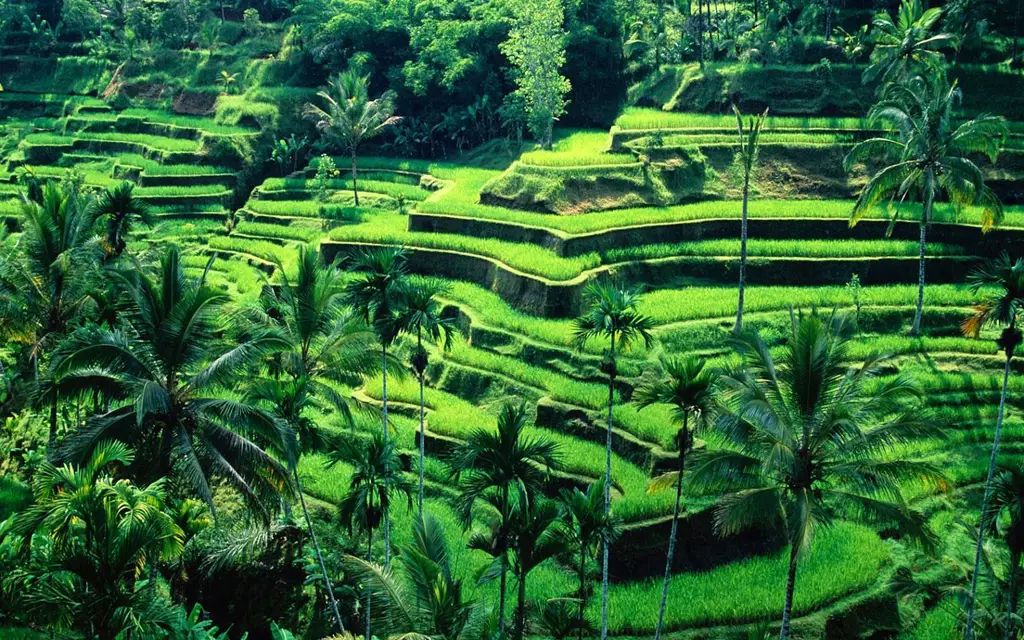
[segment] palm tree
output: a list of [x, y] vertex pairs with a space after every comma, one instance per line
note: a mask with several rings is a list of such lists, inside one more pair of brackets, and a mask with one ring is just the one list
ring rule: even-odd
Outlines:
[[152, 227], [155, 220], [146, 203], [133, 194], [135, 184], [126, 181], [103, 192], [94, 203], [90, 214], [96, 219], [105, 219], [106, 235], [105, 242], [108, 253], [115, 258], [122, 254], [126, 246], [124, 238], [132, 229], [137, 221]]
[[942, 49], [957, 45], [957, 37], [948, 33], [933, 33], [942, 14], [942, 8], [923, 9], [921, 0], [902, 0], [895, 20], [886, 13], [879, 14], [873, 19], [871, 37], [874, 45], [873, 62], [863, 72], [863, 82], [869, 83], [879, 79], [886, 81], [897, 80], [915, 71], [940, 68], [946, 63]]
[[[1004, 352], [1005, 361], [1000, 399], [981, 512], [986, 513], [993, 488], [992, 481], [994, 476], [1004, 416], [1011, 363], [1016, 347], [1022, 343], [1022, 334], [1017, 325], [1020, 312], [1024, 307], [1024, 260], [1011, 261], [1008, 254], [1004, 252], [998, 258], [987, 261], [971, 272], [968, 279], [971, 289], [976, 293], [991, 286], [995, 291], [987, 294], [975, 307], [975, 312], [961, 325], [965, 334], [978, 338], [983, 327], [991, 323], [1004, 328], [997, 343]], [[984, 535], [984, 529], [979, 529], [974, 568], [968, 600], [968, 614], [965, 636], [968, 640], [973, 636], [974, 608]]]
[[107, 440], [99, 443], [80, 467], [44, 463], [34, 478], [35, 503], [14, 517], [5, 535], [22, 538], [23, 559], [3, 579], [5, 594], [27, 614], [61, 630], [72, 629], [90, 637], [147, 636], [147, 631], [168, 630], [171, 612], [152, 589], [137, 589], [138, 579], [145, 568], [161, 561], [171, 561], [182, 552], [184, 534], [164, 508], [166, 477], [145, 487], [138, 487], [115, 475], [118, 470], [133, 463], [133, 453], [122, 443]]
[[759, 137], [768, 113], [768, 108], [759, 116], [751, 117], [745, 130], [741, 114], [738, 107], [733, 104], [733, 109], [736, 117], [738, 136], [738, 147], [736, 158], [743, 170], [742, 212], [741, 219], [741, 243], [739, 277], [739, 291], [737, 317], [733, 332], [739, 332], [742, 328], [744, 302], [747, 254], [748, 226], [748, 209], [749, 191], [752, 172], [758, 156], [759, 142]]
[[[593, 338], [608, 339], [609, 347], [601, 367], [608, 376], [608, 406], [606, 440], [606, 464], [604, 481], [605, 515], [611, 517], [611, 472], [613, 417], [615, 381], [617, 372], [616, 349], [625, 350], [640, 340], [648, 348], [653, 341], [650, 333], [651, 321], [636, 310], [640, 298], [637, 292], [612, 284], [605, 284], [595, 281], [587, 287], [584, 298], [589, 310], [576, 320], [574, 337], [577, 348], [582, 350], [587, 341]], [[608, 573], [609, 549], [606, 543], [602, 551], [602, 569], [601, 640], [606, 640], [608, 632], [607, 624]]]
[[357, 185], [357, 152], [360, 144], [379, 135], [402, 119], [394, 115], [395, 95], [389, 91], [376, 99], [370, 101], [368, 92], [369, 76], [360, 75], [355, 69], [350, 69], [331, 78], [327, 87], [319, 91], [317, 95], [325, 103], [326, 109], [312, 103], [307, 103], [304, 108], [304, 115], [314, 123], [316, 128], [350, 154], [355, 206], [359, 205]]
[[[406, 250], [401, 247], [383, 247], [364, 251], [358, 254], [350, 269], [359, 275], [346, 286], [345, 299], [364, 318], [365, 322], [374, 328], [381, 348], [382, 394], [382, 414], [383, 436], [386, 441], [389, 435], [387, 374], [388, 349], [405, 329], [401, 323], [404, 318], [403, 311], [408, 272]], [[385, 544], [385, 567], [390, 569], [390, 516], [385, 512], [384, 532]]]
[[397, 554], [406, 580], [402, 581], [375, 563], [350, 556], [346, 557], [345, 567], [355, 580], [368, 585], [372, 594], [377, 632], [384, 637], [425, 637], [458, 640], [462, 638], [480, 638], [480, 634], [475, 634], [471, 619], [477, 611], [477, 602], [464, 594], [463, 581], [455, 576], [443, 525], [430, 513], [414, 521], [413, 536], [409, 545], [400, 546]]
[[587, 561], [595, 558], [598, 550], [613, 541], [618, 535], [618, 520], [606, 514], [603, 503], [604, 497], [603, 480], [598, 480], [587, 488], [586, 494], [576, 487], [570, 490], [562, 490], [559, 497], [562, 507], [563, 535], [567, 547], [578, 555], [577, 574], [579, 582], [578, 605], [575, 624], [579, 640], [587, 629], [585, 614], [587, 599]]
[[546, 480], [546, 470], [556, 464], [560, 451], [555, 443], [525, 434], [529, 417], [525, 404], [508, 404], [502, 406], [497, 422], [497, 430], [477, 428], [470, 432], [465, 441], [457, 446], [450, 456], [449, 465], [460, 480], [460, 494], [455, 505], [466, 527], [473, 522], [473, 507], [477, 500], [491, 498], [498, 515], [498, 523], [494, 537], [494, 553], [500, 565], [499, 608], [499, 634], [504, 633], [508, 556], [510, 545], [509, 532], [514, 502], [530, 503], [541, 491]]
[[[1019, 571], [1021, 560], [1024, 555], [1024, 475], [1019, 468], [1005, 468], [994, 478], [989, 499], [982, 514], [980, 529], [985, 529], [992, 533], [1002, 532], [1009, 554], [1009, 570], [1006, 593], [1006, 612], [1004, 624], [1004, 640], [1016, 637], [1013, 632], [1015, 625], [1014, 619], [1019, 598]], [[1000, 526], [1000, 520], [1004, 513], [1008, 517], [1005, 528]]]
[[514, 571], [517, 578], [517, 609], [515, 629], [515, 637], [521, 640], [526, 639], [526, 586], [529, 573], [543, 563], [567, 551], [568, 546], [557, 525], [560, 519], [561, 513], [557, 502], [540, 498], [532, 501], [517, 500], [513, 506], [510, 531], [515, 540]]
[[840, 516], [887, 528], [929, 546], [933, 538], [921, 514], [910, 509], [902, 499], [900, 483], [909, 479], [944, 488], [945, 482], [939, 471], [927, 464], [896, 459], [890, 454], [893, 446], [936, 432], [920, 408], [920, 390], [902, 374], [878, 383], [876, 376], [886, 359], [876, 354], [851, 369], [849, 351], [851, 324], [843, 315], [821, 316], [816, 313], [806, 316], [793, 314], [791, 332], [777, 361], [762, 338], [749, 332], [734, 341], [744, 356], [744, 368], [722, 379], [721, 407], [715, 428], [724, 444], [720, 449], [696, 454], [699, 462], [691, 473], [691, 483], [701, 488], [725, 492], [716, 506], [715, 525], [720, 534], [727, 536], [757, 525], [783, 530], [791, 547], [780, 638], [788, 638], [798, 558], [811, 544], [814, 531]]
[[[23, 202], [23, 233], [6, 254], [0, 255], [0, 338], [32, 344], [32, 362], [37, 372], [40, 356], [48, 353], [69, 330], [87, 302], [93, 274], [102, 252], [92, 231], [93, 219], [85, 202], [75, 195], [65, 191], [51, 181], [43, 185], [38, 202], [26, 198]], [[51, 405], [47, 457], [53, 461], [57, 451], [58, 394], [43, 396]]]
[[[373, 562], [373, 531], [381, 525], [390, 511], [393, 500], [403, 494], [411, 500], [411, 485], [401, 476], [401, 461], [393, 442], [375, 432], [369, 442], [353, 438], [341, 440], [338, 449], [329, 453], [329, 467], [341, 462], [348, 464], [354, 468], [348, 492], [339, 504], [339, 518], [351, 531], [354, 527], [367, 534], [367, 562]], [[371, 640], [371, 585], [367, 583], [366, 620], [366, 640]]]
[[856, 145], [845, 158], [847, 171], [858, 161], [868, 158], [893, 158], [892, 162], [871, 176], [859, 195], [851, 215], [851, 227], [885, 199], [890, 201], [893, 225], [901, 213], [901, 205], [909, 198], [920, 196], [923, 207], [919, 220], [919, 253], [918, 296], [912, 334], [919, 334], [922, 316], [925, 276], [926, 230], [933, 218], [933, 205], [938, 196], [945, 193], [958, 213], [965, 206], [977, 205], [981, 208], [982, 230], [987, 231], [1002, 220], [1003, 208], [996, 195], [984, 182], [982, 171], [968, 156], [975, 153], [984, 153], [994, 163], [1006, 131], [1005, 121], [1000, 117], [984, 115], [957, 125], [955, 112], [961, 100], [961, 93], [955, 83], [948, 85], [940, 73], [930, 78], [915, 76], [902, 83], [887, 86], [880, 101], [869, 112], [870, 122], [885, 122], [897, 131], [898, 138], [871, 138]]
[[[351, 426], [352, 414], [348, 399], [337, 391], [335, 385], [356, 382], [361, 376], [378, 371], [375, 336], [362, 319], [353, 315], [344, 303], [344, 285], [341, 274], [333, 265], [324, 266], [315, 250], [302, 246], [299, 250], [295, 278], [290, 277], [282, 264], [276, 264], [280, 282], [277, 286], [264, 286], [258, 305], [249, 311], [257, 326], [275, 328], [286, 341], [274, 355], [271, 375], [257, 379], [250, 385], [246, 395], [250, 401], [267, 403], [274, 408], [274, 413], [289, 425], [299, 442], [291, 444], [301, 453], [328, 448], [328, 442], [309, 414], [311, 410], [334, 410]], [[340, 631], [344, 628], [320, 548], [305, 501], [297, 465], [293, 464], [291, 470], [307, 526], [322, 573], [331, 607]]]
[[455, 329], [451, 319], [442, 316], [442, 308], [436, 297], [448, 292], [445, 284], [437, 280], [427, 280], [408, 287], [405, 293], [403, 318], [399, 324], [409, 332], [416, 334], [417, 342], [416, 347], [411, 357], [411, 365], [419, 383], [419, 473], [418, 500], [420, 517], [423, 517], [424, 487], [425, 432], [425, 402], [424, 398], [425, 374], [428, 363], [428, 354], [423, 345], [424, 333], [428, 339], [440, 344], [445, 350], [449, 349]]
[[669, 540], [655, 640], [660, 640], [674, 555], [681, 501], [686, 452], [694, 446], [689, 422], [692, 416], [695, 430], [707, 425], [715, 401], [712, 394], [717, 377], [706, 365], [705, 361], [692, 357], [686, 359], [676, 358], [665, 361], [666, 379], [647, 381], [636, 389], [633, 400], [641, 409], [654, 404], [667, 404], [673, 406], [673, 418], [680, 426], [676, 439], [679, 453], [677, 471], [664, 474], [652, 482], [652, 490], [662, 489], [675, 484], [676, 495]]
[[[140, 270], [112, 271], [122, 284], [128, 308], [124, 325], [116, 328], [88, 327], [71, 334], [54, 358], [54, 370], [66, 387], [88, 389], [100, 385], [109, 390], [105, 397], [119, 401], [114, 408], [90, 419], [86, 426], [67, 439], [60, 453], [63, 460], [83, 460], [100, 440], [114, 438], [132, 445], [139, 454], [132, 469], [139, 480], [173, 474], [214, 509], [209, 476], [218, 476], [239, 492], [259, 515], [270, 518], [265, 505], [292, 491], [287, 467], [262, 449], [255, 441], [277, 445], [295, 440], [288, 426], [266, 411], [249, 403], [225, 397], [219, 390], [238, 381], [249, 365], [285, 343], [273, 334], [256, 332], [247, 340], [229, 342], [221, 337], [227, 297], [206, 285], [204, 276], [194, 280], [185, 275], [178, 249], [172, 245], [162, 257], [156, 277]], [[286, 465], [294, 460], [294, 448], [285, 448]]]

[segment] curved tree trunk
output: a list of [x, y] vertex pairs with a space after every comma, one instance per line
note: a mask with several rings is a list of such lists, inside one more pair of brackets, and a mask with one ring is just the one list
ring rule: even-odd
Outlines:
[[330, 605], [337, 625], [341, 633], [345, 633], [345, 629], [334, 594], [332, 585], [325, 565], [320, 547], [309, 514], [305, 501], [300, 478], [296, 467], [293, 472], [303, 514], [314, 546], [315, 552], [323, 577]]
[[744, 306], [747, 253], [748, 227], [748, 205], [750, 174], [749, 168], [745, 170], [743, 193], [741, 223], [741, 242], [739, 274], [739, 287], [737, 315], [733, 333], [739, 333], [742, 329], [743, 314]]
[[[606, 434], [606, 460], [604, 482], [604, 491], [605, 513], [606, 520], [610, 517], [611, 509], [611, 473], [613, 422], [615, 368], [615, 332], [613, 331], [610, 337], [610, 368], [609, 375], [607, 427]], [[608, 636], [608, 599], [609, 577], [609, 551], [607, 540], [603, 540], [601, 545], [602, 551], [602, 582], [601, 605], [601, 640], [606, 640]]]
[[[382, 406], [383, 438], [386, 443], [389, 437], [388, 420], [387, 366], [387, 351], [386, 346], [382, 346]], [[389, 510], [384, 510], [384, 527], [385, 563], [385, 569], [390, 569], [390, 558], [391, 554], [390, 543], [390, 515]]]
[[681, 502], [682, 486], [685, 464], [685, 456], [687, 445], [689, 441], [688, 426], [688, 412], [684, 412], [684, 420], [682, 432], [683, 436], [680, 443], [678, 476], [676, 486], [676, 495], [670, 533], [658, 618], [656, 629], [655, 640], [660, 640], [663, 627], [664, 616], [666, 609], [669, 584], [673, 564]]
[[[988, 470], [985, 485], [985, 490], [982, 507], [983, 514], [991, 497], [992, 481], [995, 471], [1006, 402], [1008, 382], [1012, 359], [1012, 351], [1007, 354], [999, 406]], [[977, 584], [983, 548], [984, 528], [979, 526], [974, 564], [968, 601], [968, 611], [964, 639], [972, 640], [974, 636], [973, 630]]]
[[780, 633], [780, 640], [786, 640], [789, 634], [790, 622], [795, 584], [797, 560], [799, 549], [798, 545], [792, 544], [791, 548], [783, 615]]
[[359, 206], [359, 201], [357, 185], [357, 158], [354, 148], [351, 154], [351, 170], [353, 185], [354, 202], [355, 206]]

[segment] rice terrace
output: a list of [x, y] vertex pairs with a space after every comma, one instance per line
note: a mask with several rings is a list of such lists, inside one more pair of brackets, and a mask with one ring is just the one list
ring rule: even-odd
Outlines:
[[1024, 336], [1024, 0], [139, 0], [3, 0], [0, 20], [0, 639], [374, 640], [927, 640], [1024, 639]]

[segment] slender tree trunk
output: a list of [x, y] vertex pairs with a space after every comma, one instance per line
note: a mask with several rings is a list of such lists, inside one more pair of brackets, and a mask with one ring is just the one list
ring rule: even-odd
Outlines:
[[753, 0], [753, 15], [755, 26], [759, 19], [759, 4], [758, 0]]
[[1019, 49], [1018, 41], [1019, 39], [1019, 28], [1021, 11], [1021, 7], [1024, 2], [1024, 0], [1018, 0], [1016, 7], [1013, 32], [1013, 39], [1011, 63], [1011, 68], [1020, 68], [1022, 62], [1018, 59]]
[[927, 224], [923, 218], [919, 226], [920, 230], [919, 245], [918, 294], [915, 315], [911, 331], [911, 336], [919, 336], [922, 320], [925, 279], [926, 243], [926, 234]]
[[733, 332], [738, 334], [742, 329], [744, 305], [748, 231], [748, 205], [750, 174], [750, 169], [746, 167], [745, 171], [743, 193], [741, 221], [741, 237], [739, 279], [738, 307], [736, 320]]
[[52, 463], [56, 460], [58, 417], [58, 395], [55, 387], [52, 392], [53, 396], [51, 401], [49, 421], [48, 447], [47, 452], [47, 460]]
[[[371, 631], [371, 601], [372, 591], [370, 585], [366, 584], [366, 621], [365, 640], [372, 640]], [[372, 527], [368, 527], [368, 534], [367, 557], [367, 562], [372, 563], [373, 559], [372, 552]]]
[[502, 500], [501, 505], [502, 509], [501, 552], [501, 568], [499, 588], [499, 610], [498, 633], [499, 637], [504, 637], [505, 623], [505, 613], [507, 582], [508, 563], [507, 546], [508, 538], [507, 533], [509, 501], [507, 485], [502, 488]]
[[310, 534], [311, 539], [314, 545], [315, 552], [323, 577], [330, 605], [337, 625], [341, 633], [345, 632], [344, 626], [333, 591], [333, 587], [323, 559], [322, 552], [311, 521], [304, 496], [300, 478], [296, 467], [293, 472], [305, 521]]
[[579, 584], [578, 627], [578, 640], [583, 640], [584, 619], [586, 603], [586, 550], [585, 546], [581, 546], [580, 553], [580, 559], [578, 572]]
[[792, 544], [791, 548], [783, 615], [780, 633], [780, 640], [785, 640], [788, 638], [794, 591], [797, 565], [797, 560], [799, 549], [796, 544]]
[[698, 0], [698, 44], [699, 64], [701, 69], [703, 69], [705, 64], [704, 59], [704, 31], [703, 4], [703, 0]]
[[525, 621], [526, 617], [525, 613], [526, 597], [526, 573], [525, 569], [521, 567], [518, 583], [517, 619], [516, 622], [516, 636], [518, 640], [525, 640]]
[[1020, 560], [1020, 554], [1015, 552], [1011, 552], [1011, 563], [1008, 588], [1007, 601], [1007, 609], [1004, 627], [1004, 640], [1010, 640], [1013, 636], [1013, 615], [1016, 610], [1018, 575]]
[[666, 610], [669, 585], [673, 565], [681, 500], [683, 478], [685, 467], [685, 456], [687, 445], [689, 441], [688, 426], [688, 412], [684, 412], [684, 420], [682, 432], [683, 436], [680, 443], [678, 476], [676, 486], [676, 497], [671, 525], [664, 578], [663, 582], [655, 640], [660, 640], [663, 627], [664, 614]]
[[422, 373], [419, 377], [420, 410], [419, 415], [420, 421], [419, 428], [419, 484], [418, 488], [419, 514], [421, 521], [423, 517], [424, 501], [425, 450], [425, 410], [424, 387], [424, 378]]
[[[604, 483], [605, 518], [609, 520], [611, 511], [611, 474], [614, 396], [615, 366], [615, 333], [614, 330], [611, 334], [610, 347], [610, 359], [608, 407], [606, 438], [606, 459]], [[606, 640], [608, 636], [608, 599], [609, 577], [609, 551], [607, 540], [603, 540], [601, 545], [602, 549], [602, 582], [601, 605], [601, 640]]]
[[[1009, 351], [1006, 356], [1001, 394], [989, 464], [985, 485], [985, 490], [981, 512], [984, 513], [991, 496], [992, 486], [992, 481], [995, 471], [1005, 409], [1008, 383], [1012, 359], [1012, 351]], [[977, 584], [983, 547], [984, 533], [984, 528], [979, 525], [976, 547], [976, 551], [969, 595], [967, 619], [964, 636], [965, 640], [972, 640], [974, 636], [973, 630]], [[1012, 323], [1010, 329], [1014, 329]]]
[[[389, 440], [388, 417], [387, 371], [387, 351], [386, 346], [382, 346], [382, 405], [383, 437], [385, 442]], [[384, 534], [385, 556], [385, 568], [390, 570], [390, 558], [391, 554], [390, 545], [390, 516], [389, 509], [384, 511]]]
[[353, 185], [354, 202], [355, 206], [359, 206], [359, 201], [357, 185], [357, 158], [354, 148], [351, 154], [351, 170]]

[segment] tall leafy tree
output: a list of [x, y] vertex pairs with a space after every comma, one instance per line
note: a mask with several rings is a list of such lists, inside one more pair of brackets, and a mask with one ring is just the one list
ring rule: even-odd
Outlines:
[[785, 533], [790, 549], [780, 639], [788, 638], [798, 562], [801, 552], [811, 546], [815, 531], [840, 517], [890, 529], [928, 546], [934, 539], [922, 515], [908, 507], [901, 495], [901, 482], [912, 480], [944, 488], [946, 480], [929, 464], [898, 459], [891, 454], [892, 447], [935, 432], [920, 405], [920, 390], [903, 374], [878, 382], [877, 374], [886, 360], [878, 354], [850, 367], [850, 324], [842, 314], [826, 317], [816, 314], [793, 316], [789, 335], [780, 358], [773, 357], [768, 345], [758, 336], [747, 332], [735, 341], [744, 358], [744, 366], [734, 374], [722, 378], [721, 407], [715, 429], [723, 442], [722, 448], [701, 453], [690, 477], [695, 486], [724, 493], [715, 509], [715, 522], [718, 532], [728, 536], [753, 526], [771, 527]]
[[613, 515], [605, 514], [603, 480], [599, 480], [589, 486], [585, 493], [575, 487], [570, 490], [562, 490], [559, 497], [562, 507], [563, 535], [566, 547], [577, 556], [575, 562], [579, 584], [578, 606], [575, 618], [575, 628], [578, 640], [582, 640], [584, 632], [589, 630], [585, 616], [588, 592], [588, 561], [594, 560], [599, 550], [614, 541], [618, 534], [618, 522]]
[[359, 146], [364, 142], [378, 136], [401, 120], [395, 114], [395, 96], [390, 91], [373, 100], [369, 99], [369, 76], [360, 74], [353, 68], [330, 78], [328, 86], [316, 93], [325, 106], [307, 103], [304, 108], [304, 113], [325, 136], [350, 154], [355, 206], [359, 205], [357, 182], [357, 157]]
[[[166, 251], [155, 274], [136, 269], [112, 272], [122, 283], [127, 309], [122, 325], [115, 328], [91, 327], [74, 332], [64, 343], [53, 367], [67, 387], [90, 388], [102, 385], [110, 399], [117, 400], [112, 409], [91, 418], [86, 425], [65, 441], [60, 453], [63, 460], [82, 460], [102, 440], [115, 438], [134, 447], [137, 453], [133, 470], [136, 478], [146, 482], [172, 473], [214, 509], [209, 476], [219, 476], [240, 493], [256, 513], [269, 518], [267, 506], [293, 491], [286, 466], [256, 443], [293, 443], [289, 426], [254, 404], [230, 398], [223, 390], [234, 385], [259, 360], [284, 343], [277, 335], [256, 333], [243, 341], [231, 343], [224, 336], [227, 296], [206, 285], [205, 276], [193, 279], [185, 275], [179, 250], [173, 246]], [[294, 460], [294, 449], [285, 449], [286, 461]]]
[[144, 569], [160, 561], [171, 561], [182, 552], [184, 534], [164, 508], [166, 477], [145, 486], [136, 486], [116, 473], [133, 462], [133, 453], [122, 443], [107, 440], [99, 443], [80, 466], [43, 464], [33, 480], [34, 504], [14, 517], [5, 533], [8, 539], [20, 539], [22, 562], [2, 578], [5, 595], [34, 620], [57, 630], [73, 630], [90, 637], [111, 638], [167, 630], [173, 620], [172, 611], [154, 590], [138, 584]]
[[[609, 347], [601, 367], [608, 376], [608, 404], [606, 438], [606, 460], [604, 482], [605, 513], [609, 518], [611, 513], [611, 473], [613, 418], [617, 369], [616, 350], [624, 350], [641, 341], [647, 348], [651, 346], [650, 320], [637, 311], [639, 296], [638, 292], [615, 285], [594, 281], [585, 290], [584, 300], [588, 310], [575, 321], [574, 338], [577, 348], [581, 350], [590, 339], [607, 339]], [[602, 569], [601, 640], [605, 640], [608, 633], [607, 618], [609, 545], [605, 544], [602, 550]]]
[[93, 204], [91, 214], [98, 220], [103, 220], [105, 229], [104, 243], [109, 254], [113, 257], [119, 257], [124, 251], [126, 247], [125, 237], [139, 221], [151, 227], [156, 219], [150, 212], [148, 205], [142, 200], [134, 195], [134, 184], [126, 181], [104, 191]]
[[535, 499], [542, 490], [546, 479], [545, 469], [550, 469], [557, 461], [560, 452], [554, 443], [525, 433], [528, 426], [529, 414], [525, 405], [508, 403], [502, 407], [497, 422], [497, 430], [477, 428], [470, 432], [465, 441], [457, 446], [450, 456], [449, 464], [460, 480], [460, 494], [455, 505], [466, 527], [472, 523], [474, 504], [479, 500], [491, 501], [498, 514], [498, 521], [492, 536], [495, 557], [499, 565], [499, 633], [504, 633], [507, 577], [509, 562], [508, 554], [511, 547], [509, 534], [514, 506], [519, 502], [528, 503]]
[[991, 533], [1000, 534], [1006, 544], [1009, 555], [1009, 566], [1006, 591], [1006, 611], [1003, 626], [1003, 636], [1005, 640], [1016, 637], [1015, 632], [1019, 626], [1019, 620], [1016, 616], [1019, 598], [1019, 574], [1021, 561], [1024, 556], [1024, 473], [1017, 467], [1009, 467], [1004, 469], [993, 478], [990, 494], [981, 518], [981, 528]]
[[[402, 247], [382, 247], [364, 251], [358, 254], [350, 268], [358, 275], [346, 285], [345, 298], [374, 330], [381, 348], [382, 398], [382, 412], [383, 438], [387, 441], [389, 434], [388, 411], [388, 349], [405, 329], [402, 325], [406, 289], [408, 284], [407, 252]], [[390, 516], [385, 512], [384, 530], [385, 548], [385, 567], [390, 569]]]
[[941, 68], [946, 63], [943, 50], [957, 46], [957, 39], [954, 35], [936, 31], [943, 12], [942, 8], [936, 7], [925, 10], [920, 0], [901, 0], [895, 19], [887, 13], [881, 13], [873, 19], [870, 35], [874, 47], [871, 64], [864, 71], [863, 80], [867, 83], [879, 80], [886, 82], [897, 80], [914, 73]]
[[886, 88], [881, 99], [869, 112], [871, 122], [885, 124], [897, 133], [897, 137], [876, 137], [861, 142], [852, 149], [845, 159], [847, 170], [863, 159], [886, 158], [889, 163], [871, 176], [858, 197], [851, 215], [851, 226], [855, 224], [884, 200], [889, 200], [893, 226], [905, 209], [904, 204], [908, 199], [920, 198], [922, 207], [919, 217], [919, 256], [918, 295], [912, 334], [917, 335], [920, 331], [923, 308], [925, 276], [926, 231], [933, 219], [934, 202], [943, 193], [951, 201], [957, 214], [966, 206], [980, 207], [983, 231], [988, 231], [1002, 220], [1003, 208], [995, 193], [984, 182], [983, 173], [971, 158], [971, 154], [983, 153], [994, 163], [1007, 130], [1002, 117], [984, 115], [963, 122], [955, 118], [962, 96], [955, 83], [947, 84], [942, 74], [936, 73], [930, 77], [916, 76]]
[[[299, 250], [294, 279], [280, 262], [277, 271], [280, 282], [275, 286], [264, 286], [257, 306], [248, 311], [258, 328], [271, 328], [285, 340], [273, 355], [268, 374], [253, 381], [247, 389], [247, 397], [254, 402], [264, 402], [271, 406], [277, 416], [288, 424], [298, 441], [289, 445], [301, 452], [325, 449], [329, 444], [313, 420], [312, 411], [335, 411], [348, 425], [353, 424], [349, 399], [337, 390], [337, 385], [355, 383], [363, 375], [375, 373], [380, 369], [376, 356], [377, 346], [375, 335], [362, 319], [353, 314], [344, 301], [345, 290], [341, 272], [332, 265], [323, 265], [317, 250], [302, 246]], [[335, 621], [340, 629], [344, 628], [316, 534], [307, 509], [297, 465], [292, 463], [291, 468], [306, 523], [322, 573]]]
[[[411, 500], [411, 486], [401, 475], [401, 461], [393, 442], [376, 432], [368, 442], [353, 438], [340, 441], [339, 448], [329, 453], [329, 467], [340, 462], [353, 466], [349, 490], [339, 505], [339, 519], [351, 529], [357, 529], [367, 534], [367, 562], [373, 562], [373, 531], [381, 525], [390, 511], [394, 500], [404, 495]], [[371, 640], [372, 604], [372, 584], [366, 583], [366, 640]]]
[[736, 160], [743, 173], [741, 229], [741, 239], [738, 305], [734, 332], [739, 332], [742, 328], [746, 279], [747, 248], [748, 232], [748, 205], [751, 177], [757, 161], [759, 145], [759, 138], [768, 113], [767, 109], [759, 116], [751, 117], [745, 128], [738, 106], [732, 105], [736, 117], [738, 136], [738, 149], [736, 155]]
[[405, 291], [403, 317], [399, 324], [408, 332], [416, 335], [416, 346], [411, 357], [411, 367], [418, 380], [419, 386], [419, 468], [418, 501], [420, 517], [423, 518], [424, 488], [425, 439], [425, 401], [424, 397], [425, 375], [429, 360], [428, 352], [423, 344], [424, 337], [440, 345], [445, 349], [449, 349], [455, 329], [452, 321], [442, 316], [442, 306], [436, 298], [446, 292], [445, 284], [437, 280], [427, 280], [409, 285]]
[[525, 108], [529, 129], [542, 148], [551, 149], [554, 123], [564, 113], [567, 102], [565, 97], [571, 89], [570, 81], [561, 74], [561, 68], [565, 63], [565, 42], [567, 35], [563, 27], [564, 19], [564, 8], [562, 0], [525, 0], [516, 3], [509, 38], [499, 47], [514, 68], [513, 77], [517, 87], [513, 95]]
[[[991, 324], [1004, 327], [997, 343], [1006, 356], [999, 405], [982, 506], [982, 514], [986, 512], [992, 496], [993, 482], [1004, 417], [1011, 364], [1015, 350], [1022, 343], [1022, 334], [1018, 326], [1019, 316], [1024, 306], [1024, 259], [1013, 260], [1004, 252], [998, 258], [987, 261], [970, 273], [968, 278], [971, 288], [976, 293], [986, 290], [985, 296], [976, 304], [974, 313], [961, 325], [965, 334], [977, 337], [985, 326]], [[972, 638], [973, 632], [975, 601], [985, 528], [981, 528], [978, 533], [974, 567], [968, 599], [968, 614], [965, 633], [966, 638]]]
[[557, 525], [560, 518], [560, 510], [558, 502], [540, 498], [532, 501], [518, 500], [512, 510], [511, 529], [515, 542], [515, 550], [513, 566], [517, 580], [517, 607], [515, 627], [515, 637], [521, 640], [526, 639], [526, 604], [527, 580], [530, 573], [543, 563], [565, 552], [568, 546]]
[[705, 361], [693, 357], [685, 359], [675, 358], [665, 361], [665, 377], [658, 380], [648, 380], [636, 389], [633, 400], [641, 408], [657, 404], [667, 404], [673, 408], [673, 418], [680, 426], [676, 439], [678, 450], [678, 471], [663, 474], [653, 482], [651, 489], [656, 490], [674, 485], [676, 493], [663, 582], [655, 640], [660, 640], [673, 562], [681, 503], [686, 454], [693, 447], [693, 431], [704, 427], [709, 421], [714, 405], [713, 391], [717, 376], [707, 365]]

